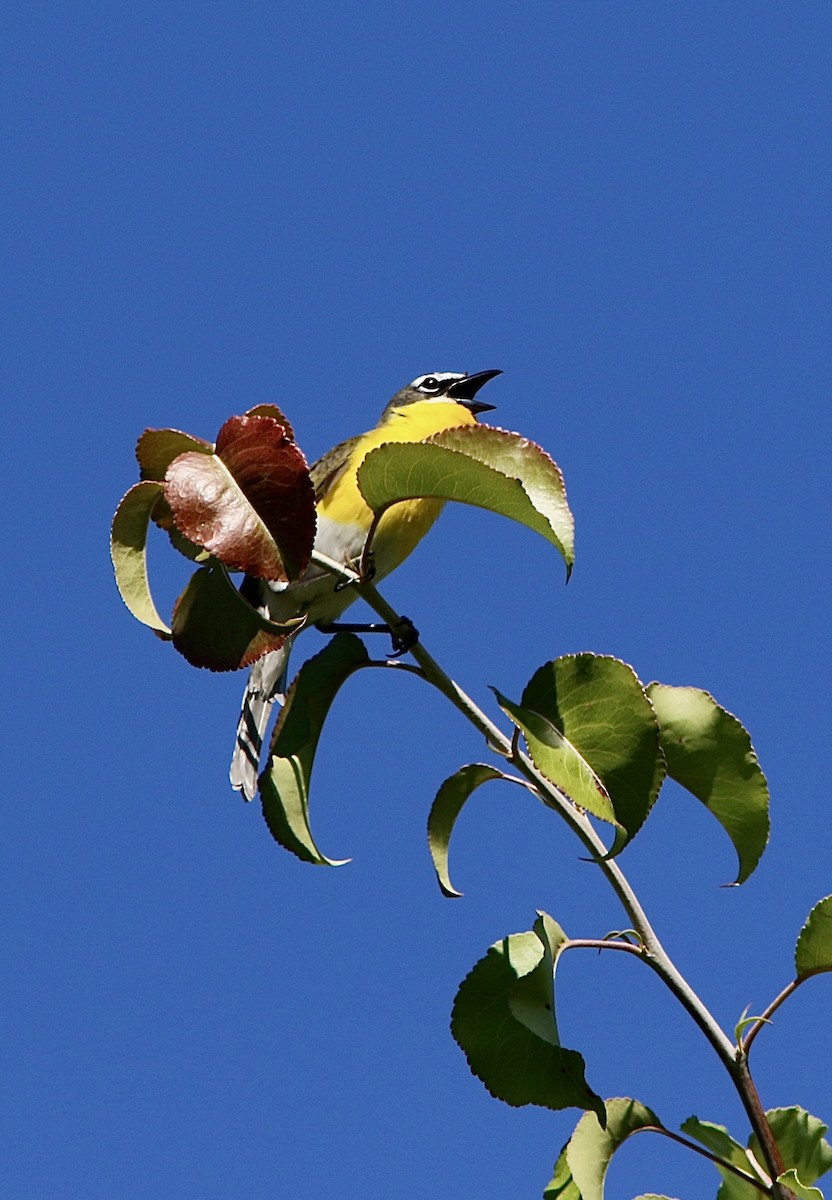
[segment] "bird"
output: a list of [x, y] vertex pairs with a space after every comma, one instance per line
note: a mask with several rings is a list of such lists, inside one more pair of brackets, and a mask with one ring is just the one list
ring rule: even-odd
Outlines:
[[[478, 415], [495, 407], [476, 398], [481, 388], [502, 371], [489, 370], [476, 373], [438, 372], [420, 375], [391, 398], [374, 429], [336, 445], [309, 468], [316, 497], [315, 551], [353, 569], [360, 560], [374, 515], [358, 490], [357, 469], [371, 450], [390, 442], [419, 442], [446, 429], [476, 424]], [[263, 741], [273, 706], [283, 702], [290, 650], [298, 632], [253, 664], [243, 698], [230, 771], [231, 786], [250, 801], [256, 797]], [[239, 588], [244, 597], [264, 615], [278, 622], [305, 615], [304, 627], [313, 624], [325, 629], [357, 598], [356, 588], [343, 586], [332, 573], [312, 562], [298, 580], [289, 583], [266, 581], [247, 576]], [[399, 502], [387, 510], [378, 524], [372, 544], [373, 579], [380, 580], [397, 568], [434, 524], [445, 502], [427, 498]]]

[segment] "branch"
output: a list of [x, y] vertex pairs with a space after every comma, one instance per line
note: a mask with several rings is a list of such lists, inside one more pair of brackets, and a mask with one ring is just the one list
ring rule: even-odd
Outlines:
[[[539, 799], [563, 818], [586, 848], [612, 888], [642, 942], [639, 955], [658, 975], [699, 1027], [727, 1070], [760, 1143], [770, 1175], [775, 1179], [784, 1170], [781, 1157], [745, 1059], [667, 954], [630, 884], [615, 861], [608, 860], [606, 846], [586, 815], [578, 810], [562, 792], [537, 769], [529, 757], [520, 750], [516, 739], [509, 739], [446, 673], [418, 640], [410, 649], [426, 680], [438, 689], [485, 738], [495, 753], [509, 760], [531, 785]], [[394, 631], [403, 624], [403, 619], [384, 599], [370, 581], [325, 556], [315, 553], [312, 560], [340, 577], [343, 584], [355, 586], [363, 599]], [[774, 1183], [777, 1194], [789, 1193]]]
[[652, 1132], [661, 1134], [690, 1150], [706, 1158], [719, 1168], [732, 1173], [746, 1183], [760, 1191], [764, 1195], [770, 1195], [771, 1181], [755, 1178], [730, 1162], [699, 1144], [661, 1126], [648, 1125], [639, 1127], [633, 1130], [633, 1134], [644, 1132]]
[[[445, 695], [484, 736], [496, 753], [510, 760], [532, 785], [536, 794], [546, 805], [559, 813], [579, 838], [612, 887], [643, 944], [645, 961], [656, 971], [699, 1026], [732, 1075], [736, 1068], [734, 1046], [712, 1015], [675, 966], [660, 941], [629, 883], [616, 863], [607, 859], [607, 848], [586, 815], [578, 810], [535, 766], [529, 757], [515, 746], [462, 689], [447, 675], [419, 641], [411, 648], [410, 653], [422, 669], [425, 679]], [[401, 617], [381, 596], [372, 583], [364, 581], [356, 584], [362, 597], [393, 629], [401, 622]]]
[[740, 1046], [743, 1053], [746, 1057], [754, 1040], [764, 1025], [769, 1022], [770, 1018], [808, 976], [801, 976], [790, 982], [778, 995], [750, 1027], [746, 1036], [740, 1039]]

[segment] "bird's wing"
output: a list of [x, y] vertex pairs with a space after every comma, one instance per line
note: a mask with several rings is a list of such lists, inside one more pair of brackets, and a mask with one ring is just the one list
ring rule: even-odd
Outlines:
[[311, 466], [310, 473], [315, 490], [316, 501], [320, 501], [323, 495], [327, 493], [343, 475], [347, 467], [353, 450], [360, 438], [353, 437], [335, 447], [326, 453]]

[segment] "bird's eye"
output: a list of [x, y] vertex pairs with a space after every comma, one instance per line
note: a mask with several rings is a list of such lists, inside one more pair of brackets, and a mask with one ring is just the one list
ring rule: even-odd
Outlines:
[[427, 391], [439, 391], [441, 387], [439, 380], [432, 376], [428, 376], [423, 381], [421, 385], [421, 389]]

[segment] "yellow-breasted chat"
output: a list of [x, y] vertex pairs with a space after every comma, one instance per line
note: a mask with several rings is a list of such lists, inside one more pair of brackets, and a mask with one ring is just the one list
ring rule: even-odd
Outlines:
[[[393, 396], [374, 429], [337, 445], [310, 467], [316, 495], [316, 552], [346, 566], [355, 566], [361, 557], [374, 516], [358, 490], [357, 469], [371, 450], [390, 442], [419, 442], [443, 430], [476, 423], [477, 414], [495, 407], [476, 399], [479, 389], [501, 371], [491, 370], [472, 374], [444, 372], [421, 375]], [[253, 665], [244, 696], [230, 773], [231, 785], [250, 800], [256, 795], [262, 744], [272, 707], [283, 695], [293, 636], [279, 649], [271, 652]], [[327, 625], [336, 619], [357, 597], [354, 587], [339, 587], [337, 577], [313, 562], [299, 580], [286, 584], [246, 578], [241, 589], [248, 600], [276, 622], [306, 615], [308, 624]], [[374, 579], [384, 578], [404, 561], [439, 516], [444, 502], [432, 499], [416, 499], [399, 502], [387, 510], [378, 524], [372, 543]]]

